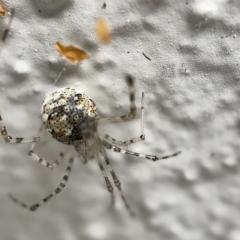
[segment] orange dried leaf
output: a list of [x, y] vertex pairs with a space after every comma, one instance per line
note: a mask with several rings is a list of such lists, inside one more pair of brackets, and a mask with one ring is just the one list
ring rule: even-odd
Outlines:
[[0, 7], [0, 13], [1, 15], [5, 15], [6, 11], [6, 10], [1, 4]]
[[82, 61], [89, 57], [89, 55], [83, 50], [76, 47], [72, 45], [65, 45], [59, 42], [56, 42], [55, 45], [56, 50], [70, 62], [73, 63], [77, 61]]
[[106, 44], [110, 42], [111, 35], [110, 32], [107, 22], [103, 19], [102, 18], [98, 20], [96, 24], [95, 30], [97, 38], [102, 42]]

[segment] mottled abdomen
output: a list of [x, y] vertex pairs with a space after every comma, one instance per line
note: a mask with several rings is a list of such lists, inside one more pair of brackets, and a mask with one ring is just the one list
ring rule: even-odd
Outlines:
[[65, 144], [73, 145], [77, 145], [83, 141], [86, 130], [90, 127], [92, 129], [96, 129], [99, 117], [95, 103], [85, 94], [81, 93], [78, 89], [65, 87], [66, 88], [59, 88], [55, 90], [51, 93], [46, 96], [43, 102], [41, 112], [41, 117], [44, 125], [46, 129], [56, 140]]

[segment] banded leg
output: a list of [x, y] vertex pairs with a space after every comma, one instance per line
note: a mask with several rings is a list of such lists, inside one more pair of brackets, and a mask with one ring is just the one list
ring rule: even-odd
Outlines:
[[[63, 158], [67, 149], [67, 147], [68, 146], [64, 145], [63, 151], [61, 151], [58, 157], [53, 164], [48, 163], [46, 160], [38, 156], [36, 152], [34, 152], [34, 147], [35, 149], [36, 142], [33, 142], [33, 143], [30, 148], [28, 152], [28, 154], [31, 158], [33, 160], [39, 163], [45, 167], [46, 168], [48, 168], [52, 170], [58, 166], [60, 162]], [[39, 130], [37, 135], [40, 135], [43, 129], [43, 125], [42, 124]]]
[[[37, 137], [29, 138], [22, 138], [18, 137], [16, 138], [12, 138], [12, 137], [8, 135], [6, 128], [2, 120], [1, 114], [0, 116], [0, 127], [1, 135], [5, 142], [8, 143], [12, 144], [23, 143], [29, 143], [34, 142], [45, 141], [49, 140], [49, 139]], [[0, 53], [5, 42], [9, 32], [14, 16], [15, 11], [13, 8], [10, 12], [11, 15], [7, 26], [4, 32], [0, 41]]]
[[104, 140], [106, 140], [106, 141], [111, 143], [112, 144], [119, 146], [127, 146], [131, 144], [137, 143], [137, 142], [145, 140], [145, 135], [141, 135], [138, 137], [125, 141], [115, 140], [117, 139], [113, 138], [107, 134], [105, 133], [99, 132], [100, 137]]
[[105, 118], [99, 119], [99, 124], [113, 123], [127, 121], [132, 119], [135, 118], [136, 114], [135, 97], [135, 86], [134, 81], [131, 75], [127, 74], [125, 74], [125, 79], [129, 89], [129, 94], [130, 106], [130, 110], [128, 114], [121, 116], [109, 118]]
[[104, 146], [108, 149], [112, 150], [113, 151], [121, 153], [126, 155], [130, 155], [141, 158], [147, 159], [156, 162], [154, 161], [162, 160], [174, 157], [180, 154], [182, 152], [180, 151], [179, 151], [169, 155], [161, 156], [152, 155], [140, 153], [129, 150], [127, 150], [123, 149], [111, 144], [111, 143], [104, 141], [102, 141]]
[[110, 181], [104, 168], [100, 160], [99, 156], [97, 156], [97, 162], [100, 169], [102, 175], [105, 181], [106, 186], [108, 191], [110, 192], [111, 196], [111, 206], [114, 206], [115, 202], [114, 192], [113, 187]]
[[66, 149], [67, 151], [67, 146], [64, 146], [63, 150], [60, 153], [58, 157], [53, 164], [48, 163], [45, 159], [38, 156], [33, 150], [35, 146], [35, 143], [33, 143], [29, 151], [28, 150], [28, 154], [31, 158], [33, 160], [41, 164], [43, 167], [48, 168], [52, 170], [56, 168], [62, 160], [65, 155]]
[[140, 136], [126, 141], [120, 141], [113, 138], [107, 134], [102, 132], [98, 130], [100, 136], [105, 140], [115, 145], [120, 146], [127, 146], [134, 143], [145, 140], [144, 127], [145, 129], [145, 118], [144, 101], [144, 93], [142, 93], [141, 108], [141, 119], [140, 132]]
[[[86, 163], [88, 159], [88, 151], [95, 143], [99, 150], [103, 148], [99, 137], [96, 130], [96, 123], [95, 119], [89, 119], [89, 120], [86, 124], [86, 128], [82, 128], [82, 133], [85, 139], [85, 140], [82, 145], [77, 145], [76, 144], [75, 149], [78, 153], [78, 154], [82, 156], [81, 159], [83, 163]], [[111, 196], [111, 206], [114, 206], [115, 202], [114, 192], [113, 187], [108, 177], [100, 158], [99, 154], [95, 154], [96, 159], [102, 175], [105, 181], [106, 187], [109, 192], [110, 192]], [[91, 143], [88, 142], [90, 141]]]
[[64, 175], [57, 188], [49, 195], [43, 199], [39, 202], [30, 206], [29, 206], [24, 203], [20, 201], [11, 194], [9, 194], [9, 196], [13, 201], [14, 202], [20, 206], [25, 208], [31, 211], [36, 211], [39, 207], [43, 205], [48, 201], [61, 192], [65, 187], [67, 183], [72, 167], [72, 166], [74, 159], [72, 156], [69, 160], [68, 165], [66, 169], [66, 171]]
[[130, 215], [134, 216], [135, 214], [128, 203], [123, 193], [121, 186], [121, 184], [118, 178], [111, 165], [107, 155], [104, 149], [103, 150], [103, 154], [105, 161], [106, 164], [110, 172], [115, 185], [117, 188], [121, 196], [123, 202], [126, 208], [130, 214]]
[[[123, 201], [127, 210], [128, 210], [131, 215], [134, 215], [134, 213], [131, 209], [127, 201], [126, 200], [121, 188], [121, 184], [116, 175], [114, 171], [111, 166], [109, 161], [105, 150], [102, 146], [102, 143], [105, 141], [102, 141], [95, 130], [94, 130], [89, 124], [88, 129], [91, 133], [91, 135], [93, 138], [97, 148], [103, 155], [109, 171], [110, 171], [112, 178], [116, 187], [117, 187]], [[98, 164], [101, 171], [102, 175], [105, 180], [106, 185], [108, 190], [111, 194], [112, 198], [112, 205], [113, 205], [115, 201], [113, 192], [113, 188], [111, 183], [108, 178], [105, 170], [102, 164], [98, 155], [96, 156], [97, 158]]]
[[37, 136], [39, 137], [26, 138], [18, 137], [14, 138], [8, 134], [7, 130], [3, 122], [1, 115], [0, 116], [0, 127], [1, 135], [5, 142], [11, 144], [15, 144], [30, 143], [37, 142], [48, 141], [52, 139], [51, 136], [42, 136], [44, 137]]

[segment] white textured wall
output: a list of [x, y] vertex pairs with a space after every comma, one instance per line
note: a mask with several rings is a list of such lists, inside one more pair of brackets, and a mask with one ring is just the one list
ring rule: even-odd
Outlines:
[[[158, 240], [240, 240], [240, 200], [239, 99], [240, 91], [239, 78], [239, 51], [240, 1], [214, 0], [208, 1], [198, 0], [192, 1], [158, 0], [106, 1], [107, 9], [102, 9], [103, 1], [31, 0], [16, 1], [8, 0], [3, 3], [8, 8], [15, 7], [16, 13], [9, 36], [0, 56], [0, 110], [10, 134], [17, 136], [34, 136], [40, 124], [39, 116], [41, 103], [44, 95], [55, 87], [53, 83], [63, 68], [67, 69], [61, 76], [56, 86], [78, 86], [94, 99], [102, 116], [113, 116], [125, 113], [128, 109], [127, 87], [120, 75], [110, 70], [97, 70], [87, 61], [80, 65], [71, 66], [57, 54], [53, 46], [57, 40], [82, 47], [91, 52], [99, 48], [108, 58], [112, 59], [134, 76], [136, 80], [137, 96], [137, 103], [139, 107], [141, 92], [144, 91], [146, 96], [146, 141], [130, 146], [133, 150], [161, 155], [180, 150], [184, 152], [179, 156], [167, 161], [154, 163], [132, 157], [123, 156], [116, 153], [109, 153], [113, 165], [121, 180], [125, 194], [131, 205], [137, 213], [137, 218], [131, 220], [118, 196], [116, 211], [109, 211], [110, 198], [96, 164], [92, 162], [86, 166], [76, 160], [67, 188], [56, 198], [34, 213], [22, 209], [13, 203], [6, 195], [10, 192], [27, 203], [32, 204], [43, 198], [53, 190], [61, 178], [67, 161], [63, 162], [60, 167], [52, 172], [33, 162], [27, 155], [29, 145], [8, 146], [1, 139], [0, 150], [0, 239], [37, 240], [43, 239], [60, 240], [91, 239], [120, 240]], [[139, 135], [139, 119], [128, 123], [111, 125], [104, 128], [109, 133], [118, 139], [127, 139]], [[111, 26], [113, 37], [111, 44], [103, 47], [96, 42], [93, 29], [98, 17], [105, 17]], [[40, 155], [53, 162], [61, 149], [62, 144], [53, 142], [38, 144], [37, 150]], [[9, 18], [1, 16], [0, 24], [2, 33]], [[153, 61], [146, 60], [142, 52], [149, 56]]]

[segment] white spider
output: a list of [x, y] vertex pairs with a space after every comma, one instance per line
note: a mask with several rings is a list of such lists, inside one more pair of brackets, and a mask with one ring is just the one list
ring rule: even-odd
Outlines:
[[[121, 188], [121, 184], [111, 165], [105, 149], [112, 150], [116, 152], [130, 155], [154, 161], [170, 158], [179, 155], [180, 151], [170, 155], [164, 156], [158, 156], [139, 153], [121, 148], [123, 146], [127, 146], [145, 139], [144, 130], [144, 94], [142, 94], [141, 121], [141, 132], [140, 136], [126, 141], [120, 141], [113, 138], [107, 134], [102, 132], [98, 129], [98, 125], [108, 123], [112, 123], [128, 121], [136, 117], [135, 94], [134, 79], [128, 74], [124, 74], [125, 79], [129, 90], [130, 108], [128, 114], [122, 116], [107, 118], [99, 118], [96, 106], [92, 99], [77, 89], [69, 87], [58, 88], [46, 96], [43, 102], [41, 112], [41, 119], [46, 130], [52, 136], [46, 137], [39, 136], [31, 138], [14, 138], [7, 134], [7, 130], [0, 114], [0, 125], [1, 135], [5, 142], [10, 144], [33, 143], [28, 153], [31, 159], [38, 162], [45, 167], [50, 169], [54, 169], [64, 157], [67, 150], [67, 147], [60, 154], [57, 160], [52, 165], [44, 159], [38, 156], [34, 150], [36, 142], [52, 140], [52, 138], [68, 146], [73, 146], [73, 147], [84, 164], [89, 160], [94, 159], [96, 160], [103, 176], [107, 188], [111, 195], [112, 206], [115, 202], [113, 186], [104, 167], [103, 162], [104, 161], [115, 185], [119, 192], [127, 210], [132, 214], [134, 214], [125, 198]], [[66, 171], [62, 179], [56, 189], [49, 195], [37, 203], [29, 206], [15, 198], [10, 194], [11, 199], [19, 205], [32, 211], [36, 211], [37, 209], [63, 190], [67, 183], [74, 159], [74, 155], [70, 157]], [[2, 39], [1, 47], [5, 41], [10, 24], [9, 24]], [[39, 135], [42, 129], [41, 127]]]

